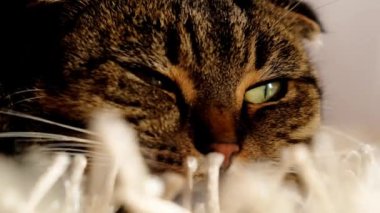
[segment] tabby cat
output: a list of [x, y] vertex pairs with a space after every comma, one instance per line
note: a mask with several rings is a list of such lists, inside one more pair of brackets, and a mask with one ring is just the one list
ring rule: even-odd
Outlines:
[[[26, 0], [18, 8], [20, 17], [19, 28], [10, 32], [10, 39], [16, 40], [9, 49], [5, 64], [11, 64], [11, 69], [3, 70], [0, 76], [1, 98], [0, 131], [5, 132], [26, 131], [55, 133], [85, 138], [87, 134], [21, 117], [19, 112], [85, 129], [94, 112], [99, 109], [110, 108], [118, 109], [126, 120], [137, 130], [142, 152], [152, 172], [174, 171], [183, 172], [182, 165], [186, 156], [200, 156], [212, 152], [219, 152], [225, 155], [224, 168], [228, 167], [232, 160], [253, 160], [278, 159], [281, 148], [298, 143], [309, 143], [320, 121], [321, 91], [315, 69], [310, 59], [305, 43], [314, 41], [321, 32], [320, 22], [310, 7], [304, 3], [293, 0], [86, 0], [36, 1]], [[18, 139], [2, 138], [1, 151], [10, 154], [23, 153], [33, 141], [38, 144], [39, 139], [31, 136], [26, 142]], [[70, 146], [56, 138], [54, 142], [44, 143], [51, 151], [68, 150], [75, 152], [84, 152], [92, 147]]]

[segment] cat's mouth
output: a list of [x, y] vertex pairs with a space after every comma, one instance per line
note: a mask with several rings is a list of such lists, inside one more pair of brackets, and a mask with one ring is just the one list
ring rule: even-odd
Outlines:
[[212, 151], [215, 152], [219, 153], [223, 155], [223, 163], [221, 168], [223, 171], [228, 169], [230, 167], [234, 157], [237, 155], [240, 150], [240, 148], [238, 144], [232, 143], [215, 143], [210, 146]]

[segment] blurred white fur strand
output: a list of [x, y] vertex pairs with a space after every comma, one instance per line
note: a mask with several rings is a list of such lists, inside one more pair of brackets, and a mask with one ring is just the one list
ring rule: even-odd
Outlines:
[[[71, 156], [61, 153], [51, 156], [36, 149], [20, 158], [12, 158], [0, 156], [0, 188], [0, 212], [71, 212], [75, 213], [88, 212], [110, 213], [116, 210], [115, 207], [121, 204], [128, 206], [131, 212], [191, 212], [195, 213], [212, 212], [230, 213], [241, 212], [266, 213], [317, 213], [321, 212], [332, 213], [371, 213], [380, 212], [380, 168], [379, 153], [375, 146], [357, 140], [328, 127], [323, 127], [314, 139], [314, 146], [310, 148], [302, 145], [285, 150], [279, 163], [262, 162], [250, 163], [234, 162], [229, 171], [222, 175], [222, 180], [218, 183], [220, 159], [212, 154], [199, 162], [193, 158], [188, 159], [188, 172], [187, 183], [177, 176], [168, 176], [156, 177], [149, 173], [139, 150], [134, 131], [128, 126], [114, 113], [98, 113], [91, 129], [98, 134], [97, 140], [102, 142], [97, 151], [103, 154], [102, 158], [96, 158], [89, 164], [82, 155]], [[197, 169], [205, 166], [209, 161], [206, 185], [195, 184], [191, 178]], [[292, 181], [283, 181], [288, 172], [296, 173], [303, 184], [301, 188]], [[180, 188], [184, 189], [181, 203], [171, 200]], [[91, 169], [89, 173], [84, 172], [86, 166]], [[195, 193], [196, 186], [201, 193]]]

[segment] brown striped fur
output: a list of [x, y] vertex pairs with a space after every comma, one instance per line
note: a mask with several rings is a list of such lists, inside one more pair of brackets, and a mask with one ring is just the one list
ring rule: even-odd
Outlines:
[[[30, 67], [30, 70], [44, 70], [30, 85], [42, 89], [35, 93], [39, 98], [34, 101], [8, 107], [13, 109], [83, 127], [87, 124], [94, 110], [106, 107], [117, 108], [136, 129], [147, 160], [154, 171], [176, 170], [181, 171], [181, 164], [187, 155], [199, 155], [209, 152], [210, 143], [235, 143], [242, 147], [236, 158], [253, 160], [276, 159], [281, 148], [296, 143], [308, 143], [319, 123], [321, 94], [316, 73], [303, 44], [304, 40], [311, 40], [321, 32], [319, 23], [313, 13], [300, 7], [306, 7], [296, 1], [252, 0], [84, 0], [74, 1], [68, 0], [31, 6], [31, 10], [38, 8], [44, 12], [50, 7], [57, 11], [53, 14], [60, 22], [54, 38], [56, 48], [50, 49], [43, 54], [52, 56], [52, 63], [35, 63], [41, 67]], [[252, 86], [274, 79], [283, 80], [288, 86], [281, 100], [260, 104], [245, 103], [243, 99], [245, 91]], [[19, 123], [12, 126], [23, 126]], [[36, 57], [32, 60], [41, 60]]]

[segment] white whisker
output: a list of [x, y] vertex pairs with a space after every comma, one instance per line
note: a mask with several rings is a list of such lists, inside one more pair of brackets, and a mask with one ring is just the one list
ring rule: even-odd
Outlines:
[[92, 140], [84, 139], [76, 137], [63, 135], [50, 133], [38, 132], [2, 132], [4, 133], [0, 133], [0, 138], [41, 138], [52, 139], [60, 141], [69, 141], [82, 143], [93, 144], [101, 144], [100, 142]]
[[48, 124], [57, 126], [68, 129], [91, 135], [96, 135], [94, 132], [84, 129], [67, 125], [49, 120], [42, 118], [26, 114], [18, 112], [12, 111], [4, 111], [0, 110], [0, 114], [3, 114], [18, 117], [33, 120]]
[[41, 89], [40, 89], [34, 88], [36, 89], [27, 89], [18, 91], [10, 94], [5, 97], [8, 98], [9, 98], [15, 95], [22, 94], [26, 93], [35, 92], [41, 91]]
[[17, 101], [11, 104], [14, 105], [15, 105], [26, 102], [30, 102], [41, 98], [44, 96], [35, 96], [37, 97], [26, 98], [19, 101]]
[[361, 143], [363, 142], [358, 139], [354, 137], [353, 136], [346, 133], [330, 126], [326, 125], [325, 125], [321, 127], [322, 130], [326, 130], [330, 132], [340, 136], [348, 140], [349, 141], [350, 141], [357, 144], [363, 144]]
[[15, 139], [16, 142], [51, 142], [56, 141], [55, 139], [45, 138], [23, 138], [21, 139]]
[[40, 151], [45, 152], [64, 152], [78, 154], [78, 153], [86, 155], [86, 157], [90, 157], [100, 159], [109, 159], [109, 157], [107, 154], [99, 152], [94, 151], [84, 150], [72, 148], [58, 148], [60, 147], [54, 148], [44, 147], [40, 149], [42, 150]]
[[[45, 146], [48, 147], [63, 147], [61, 148], [68, 147], [85, 148], [93, 148], [95, 147], [94, 144], [89, 144], [85, 143], [87, 144], [81, 143], [66, 143], [57, 142], [53, 143], [50, 143]], [[98, 145], [97, 143], [96, 145]]]
[[324, 4], [320, 5], [314, 8], [316, 9], [314, 10], [318, 10], [327, 6], [329, 6], [336, 3], [340, 1], [341, 0], [333, 0], [331, 1], [330, 1]]

